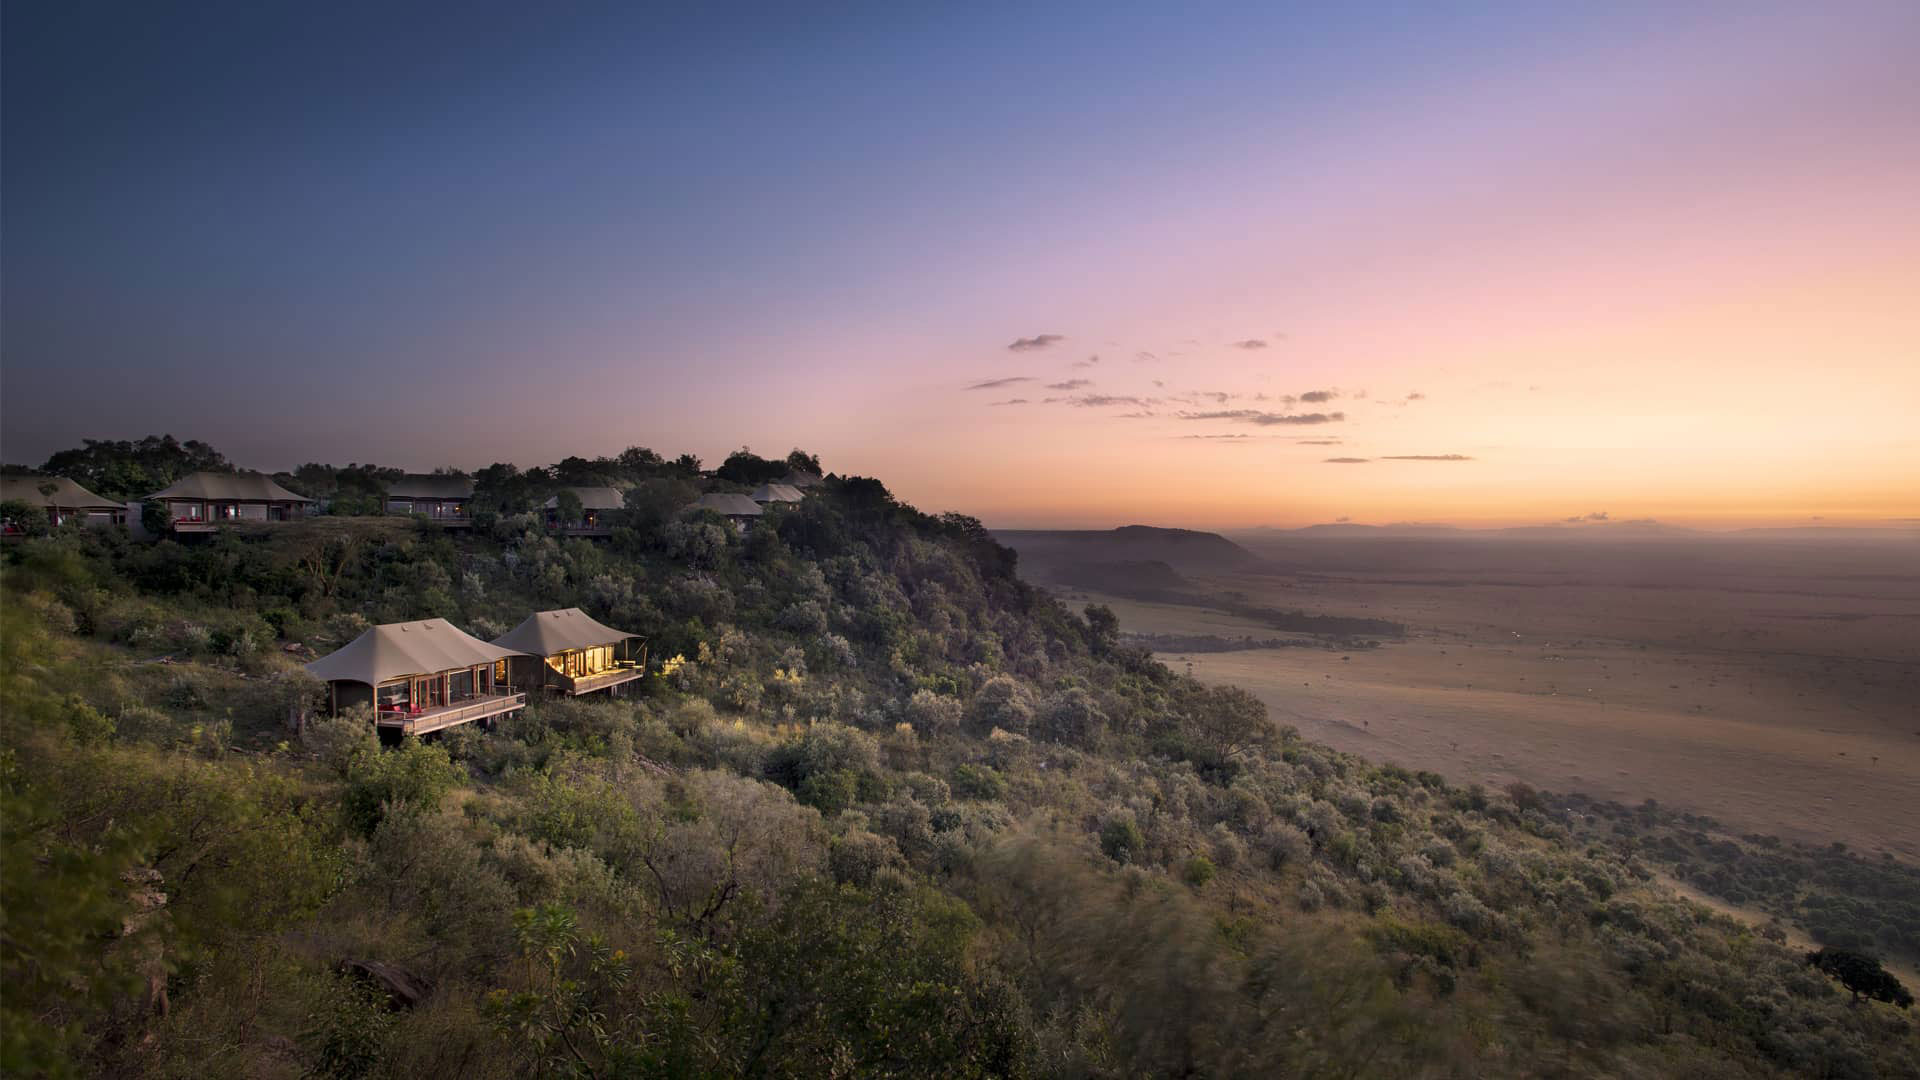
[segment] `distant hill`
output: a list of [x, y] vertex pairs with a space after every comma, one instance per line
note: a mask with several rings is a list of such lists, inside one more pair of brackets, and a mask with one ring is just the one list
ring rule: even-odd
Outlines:
[[1703, 530], [1671, 525], [1650, 520], [1627, 520], [1558, 523], [1481, 529], [1426, 523], [1399, 523], [1379, 525], [1348, 523], [1319, 524], [1291, 529], [1260, 527], [1236, 533], [1252, 541], [1299, 539], [1397, 539], [1420, 538], [1473, 540], [1496, 539], [1525, 540], [1744, 539], [1876, 540], [1910, 538], [1920, 531], [1913, 526], [1899, 524], [1881, 527], [1839, 526], [1812, 526]]
[[1071, 562], [1052, 565], [1050, 569], [1053, 582], [1068, 587], [1139, 598], [1184, 595], [1193, 585], [1165, 562], [1155, 560], [1138, 562]]
[[1107, 530], [995, 530], [992, 535], [1001, 543], [1018, 551], [1022, 567], [1036, 578], [1046, 577], [1055, 567], [1105, 563], [1160, 563], [1178, 573], [1209, 573], [1243, 569], [1261, 562], [1258, 556], [1219, 534], [1192, 530], [1133, 525]]

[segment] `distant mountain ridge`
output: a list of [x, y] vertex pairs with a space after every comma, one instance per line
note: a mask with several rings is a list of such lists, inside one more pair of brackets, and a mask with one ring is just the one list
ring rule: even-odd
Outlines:
[[1842, 539], [1893, 539], [1920, 535], [1920, 526], [1901, 524], [1881, 526], [1815, 526], [1753, 527], [1728, 530], [1706, 530], [1666, 524], [1650, 520], [1615, 521], [1549, 524], [1478, 529], [1435, 523], [1392, 523], [1384, 525], [1330, 523], [1291, 528], [1259, 527], [1229, 532], [1256, 539], [1288, 538], [1313, 539], [1353, 538], [1562, 539], [1765, 539], [1769, 538]]
[[1018, 552], [1023, 565], [1030, 567], [1103, 563], [1161, 563], [1178, 572], [1219, 572], [1243, 568], [1261, 562], [1257, 555], [1218, 533], [1130, 524], [1110, 530], [993, 530], [994, 539]]

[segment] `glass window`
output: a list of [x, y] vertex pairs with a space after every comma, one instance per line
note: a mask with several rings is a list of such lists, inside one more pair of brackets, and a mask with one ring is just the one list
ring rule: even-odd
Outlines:
[[378, 697], [379, 707], [383, 709], [410, 704], [411, 700], [409, 683], [401, 682], [381, 686], [378, 691]]
[[474, 691], [474, 676], [472, 670], [463, 670], [451, 673], [448, 677], [449, 700], [456, 701], [473, 696]]

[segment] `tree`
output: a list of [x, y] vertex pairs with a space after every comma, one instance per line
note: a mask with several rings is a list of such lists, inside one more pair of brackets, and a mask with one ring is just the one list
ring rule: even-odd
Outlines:
[[1119, 621], [1117, 615], [1106, 605], [1090, 604], [1085, 607], [1085, 617], [1089, 634], [1089, 646], [1096, 656], [1109, 656], [1117, 646], [1119, 639]]
[[233, 472], [233, 466], [216, 449], [198, 440], [177, 441], [172, 435], [148, 436], [137, 441], [83, 440], [83, 447], [53, 453], [39, 471], [69, 477], [104, 497], [123, 500], [143, 497], [197, 471]]
[[715, 473], [720, 479], [745, 486], [755, 486], [778, 480], [790, 470], [786, 461], [765, 459], [755, 454], [747, 447], [743, 447], [728, 456]]
[[1106, 726], [1107, 719], [1089, 692], [1081, 687], [1071, 687], [1050, 697], [1040, 711], [1034, 733], [1047, 740], [1088, 748], [1093, 746]]
[[1200, 687], [1186, 725], [1189, 735], [1209, 751], [1216, 762], [1224, 763], [1256, 749], [1263, 748], [1272, 741], [1273, 732], [1264, 703], [1245, 690], [1232, 686]]
[[625, 493], [624, 500], [630, 526], [644, 533], [649, 533], [663, 526], [698, 497], [696, 489], [684, 479], [673, 477], [658, 477], [644, 480]]
[[474, 474], [476, 507], [504, 514], [523, 513], [531, 509], [533, 488], [532, 482], [511, 463], [495, 463]]
[[43, 536], [50, 530], [49, 517], [44, 508], [24, 500], [7, 500], [0, 503], [0, 521], [9, 533], [16, 531], [31, 536]]
[[789, 453], [784, 462], [790, 471], [810, 473], [817, 476], [823, 475], [823, 470], [818, 456], [796, 448]]
[[556, 497], [556, 517], [562, 525], [578, 524], [584, 517], [584, 508], [582, 502], [575, 492], [563, 489]]
[[1890, 973], [1885, 970], [1877, 957], [1830, 947], [1806, 954], [1806, 961], [1821, 972], [1838, 979], [1857, 1001], [1864, 998], [1890, 1003], [1902, 1009], [1910, 1008], [1914, 1001], [1913, 995]]

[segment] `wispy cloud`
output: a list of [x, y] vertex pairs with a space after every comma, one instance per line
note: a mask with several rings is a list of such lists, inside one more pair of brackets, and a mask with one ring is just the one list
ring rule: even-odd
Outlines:
[[1003, 406], [1020, 405], [1029, 404], [1028, 399], [1020, 398], [1013, 398], [1000, 401], [990, 402], [988, 406]]
[[1316, 445], [1320, 446], [1341, 445], [1342, 439], [1303, 439], [1298, 441], [1300, 445]]
[[1314, 425], [1345, 421], [1344, 412], [1295, 414], [1285, 414], [1246, 409], [1200, 412], [1181, 412], [1180, 418], [1186, 420], [1224, 420], [1250, 423], [1261, 426], [1288, 425]]
[[1149, 363], [1156, 362], [1160, 359], [1155, 353], [1142, 350], [1135, 353], [1134, 358], [1136, 362]]
[[1605, 511], [1597, 511], [1582, 515], [1576, 515], [1561, 520], [1565, 523], [1605, 522], [1609, 520], [1609, 513]]
[[1303, 403], [1320, 404], [1332, 401], [1340, 396], [1339, 392], [1334, 390], [1314, 390], [1299, 395], [1298, 400]]
[[1006, 347], [1011, 351], [1022, 352], [1046, 349], [1059, 342], [1065, 340], [1064, 335], [1044, 333], [1030, 338], [1018, 338]]
[[1469, 461], [1474, 460], [1471, 456], [1457, 454], [1441, 454], [1437, 455], [1382, 455], [1383, 460], [1432, 461]]
[[1414, 392], [1407, 394], [1404, 400], [1410, 402], [1425, 400], [1426, 395], [1419, 392]]
[[1334, 457], [1325, 459], [1323, 463], [1350, 464], [1355, 464], [1368, 463], [1370, 459], [1355, 457]]
[[1021, 383], [1034, 381], [1032, 377], [1020, 376], [1016, 377], [1007, 377], [985, 380], [965, 387], [969, 391], [974, 391], [1001, 388]]
[[1120, 406], [1150, 407], [1158, 403], [1157, 399], [1132, 396], [1125, 396], [1098, 394], [1089, 394], [1057, 400], [1061, 403], [1076, 407], [1085, 408]]
[[1098, 354], [1092, 354], [1083, 360], [1072, 362], [1071, 367], [1078, 369], [1090, 368], [1098, 364], [1101, 358]]
[[1075, 378], [1060, 382], [1047, 384], [1045, 389], [1060, 391], [1072, 391], [1093, 385], [1092, 380], [1081, 378]]
[[1244, 350], [1259, 350], [1269, 348], [1266, 340], [1250, 338], [1230, 343], [1232, 347]]
[[1230, 434], [1191, 434], [1175, 436], [1177, 438], [1189, 440], [1252, 440], [1254, 436], [1244, 433], [1234, 433]]

